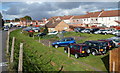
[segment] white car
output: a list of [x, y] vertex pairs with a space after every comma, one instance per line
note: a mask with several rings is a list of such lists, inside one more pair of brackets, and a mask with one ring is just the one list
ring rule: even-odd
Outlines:
[[102, 32], [105, 31], [104, 29], [100, 29], [100, 30], [93, 32], [96, 34], [104, 33]]
[[113, 31], [109, 29], [107, 30], [105, 30], [101, 33], [107, 34], [111, 34]]
[[111, 33], [114, 35], [115, 35], [119, 33], [120, 33], [120, 30], [116, 30]]
[[90, 29], [85, 29], [80, 32], [84, 33], [89, 33], [90, 31]]
[[112, 40], [115, 45], [115, 47], [120, 47], [120, 37], [111, 37], [113, 38], [109, 38], [108, 40]]
[[48, 35], [54, 35], [58, 34], [58, 31], [52, 31], [54, 32], [49, 32]]

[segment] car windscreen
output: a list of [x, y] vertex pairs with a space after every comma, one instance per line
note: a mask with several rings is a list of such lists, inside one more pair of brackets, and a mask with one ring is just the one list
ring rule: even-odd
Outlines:
[[88, 49], [88, 46], [82, 46], [82, 50]]
[[114, 39], [115, 42], [120, 42], [120, 39]]
[[102, 42], [98, 44], [101, 46], [107, 46], [109, 44], [106, 42]]

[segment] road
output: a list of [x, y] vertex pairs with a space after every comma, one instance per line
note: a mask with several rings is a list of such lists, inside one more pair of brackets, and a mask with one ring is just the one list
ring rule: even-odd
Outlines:
[[5, 68], [7, 68], [5, 63], [7, 62], [5, 55], [6, 42], [7, 36], [7, 32], [5, 31], [1, 31], [0, 29], [0, 73], [3, 71], [4, 71], [8, 70]]

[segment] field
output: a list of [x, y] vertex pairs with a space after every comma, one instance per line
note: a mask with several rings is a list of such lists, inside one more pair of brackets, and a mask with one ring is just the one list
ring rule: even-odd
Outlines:
[[[13, 36], [16, 37], [16, 45], [21, 43], [22, 41], [24, 44], [24, 57], [23, 70], [26, 71], [105, 71], [107, 72], [109, 68], [108, 67], [109, 62], [108, 59], [109, 52], [105, 55], [101, 55], [95, 56], [91, 55], [87, 57], [81, 57], [77, 59], [76, 59], [72, 54], [70, 58], [68, 58], [66, 53], [64, 53], [63, 47], [58, 48], [56, 49], [52, 47], [50, 47], [46, 45], [44, 45], [38, 42], [38, 38], [36, 36], [34, 39], [31, 37], [29, 37], [21, 33], [20, 34], [21, 30], [20, 29], [12, 32], [11, 33], [10, 38], [12, 39]], [[104, 39], [109, 38], [114, 36], [112, 35], [105, 35], [97, 34], [99, 35], [94, 34], [80, 33], [70, 32], [68, 32], [64, 34], [64, 37], [75, 37], [75, 38], [77, 41], [77, 43], [82, 43], [87, 40], [93, 40]], [[43, 40], [58, 40], [59, 38], [55, 36], [49, 37], [51, 36], [47, 36], [40, 39]], [[19, 46], [16, 46], [15, 49], [19, 49]], [[15, 58], [16, 61], [19, 59], [16, 58], [17, 56]], [[17, 51], [19, 50], [15, 50], [17, 55]], [[16, 62], [14, 68], [17, 64]], [[81, 37], [83, 38], [78, 38]]]

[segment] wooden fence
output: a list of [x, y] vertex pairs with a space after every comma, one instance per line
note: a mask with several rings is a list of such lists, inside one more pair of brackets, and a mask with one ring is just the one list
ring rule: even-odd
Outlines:
[[115, 72], [120, 73], [120, 47], [118, 48], [117, 48], [113, 50], [110, 51], [110, 55], [109, 64], [109, 68], [110, 72], [117, 73]]

